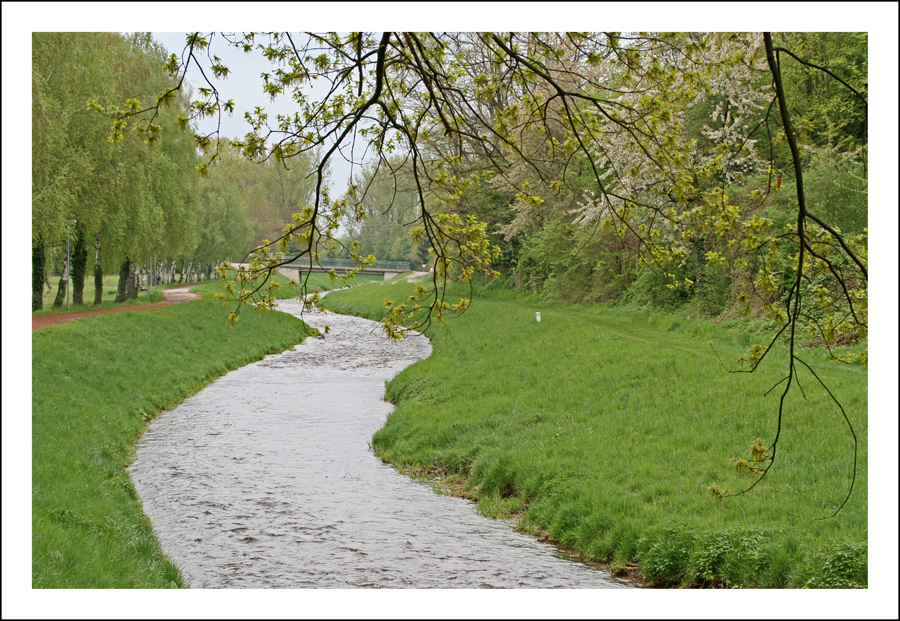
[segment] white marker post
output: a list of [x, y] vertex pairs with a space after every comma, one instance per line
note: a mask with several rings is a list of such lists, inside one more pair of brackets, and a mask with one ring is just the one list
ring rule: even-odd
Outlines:
[[540, 312], [536, 312], [536, 322], [539, 323], [541, 322], [541, 316]]

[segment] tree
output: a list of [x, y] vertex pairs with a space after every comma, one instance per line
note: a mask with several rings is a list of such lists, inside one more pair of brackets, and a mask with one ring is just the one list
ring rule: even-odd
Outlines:
[[88, 251], [83, 227], [77, 227], [72, 254], [72, 278], [73, 304], [83, 304], [83, 293]]
[[[703, 267], [733, 264], [742, 271], [743, 299], [758, 298], [775, 325], [770, 344], [747, 353], [752, 373], [776, 343], [785, 342], [791, 354], [778, 415], [779, 427], [760, 481], [775, 462], [784, 398], [795, 382], [798, 364], [816, 374], [796, 353], [797, 331], [808, 329], [830, 344], [838, 337], [867, 334], [865, 234], [849, 239], [807, 205], [803, 185], [803, 166], [781, 68], [791, 62], [826, 73], [850, 92], [837, 109], [853, 108], [851, 123], [865, 143], [866, 102], [860, 72], [842, 77], [790, 50], [790, 37], [777, 46], [769, 34], [723, 33], [390, 33], [250, 34], [225, 40], [247, 52], [263, 53], [277, 68], [263, 76], [268, 94], [291, 92], [298, 113], [270, 120], [262, 109], [249, 115], [254, 131], [235, 143], [247, 157], [283, 161], [321, 149], [313, 204], [295, 215], [280, 237], [249, 254], [250, 272], [240, 272], [229, 290], [239, 305], [254, 299], [260, 308], [272, 308], [275, 297], [250, 282], [297, 258], [317, 259], [322, 240], [331, 243], [343, 217], [364, 218], [367, 187], [352, 186], [344, 199], [332, 202], [324, 183], [327, 164], [350, 140], [365, 139], [374, 162], [386, 166], [400, 152], [418, 198], [413, 238], [430, 246], [437, 262], [430, 292], [421, 287], [413, 305], [386, 303], [385, 330], [397, 338], [408, 328], [423, 329], [450, 310], [463, 313], [469, 302], [464, 299], [452, 307], [444, 301], [444, 287], [450, 277], [466, 281], [479, 272], [490, 275], [500, 252], [476, 217], [458, 214], [457, 206], [470, 189], [486, 181], [515, 198], [507, 233], [539, 223], [547, 199], [588, 180], [594, 193], [580, 199], [570, 225], [614, 235], [637, 248], [639, 261], [672, 289], [691, 290]], [[796, 199], [791, 226], [779, 231], [759, 211], [780, 183], [774, 147], [787, 145], [786, 170], [795, 179]], [[152, 106], [118, 115], [117, 130], [133, 118], [154, 118], [214, 37], [189, 34], [181, 59], [172, 54], [168, 66], [176, 83]], [[214, 115], [230, 109], [210, 82], [190, 108], [196, 116]], [[742, 206], [734, 204], [728, 192], [747, 181], [765, 179]], [[313, 99], [301, 89], [315, 79], [328, 85], [326, 96]], [[194, 136], [213, 161], [219, 156], [209, 134]], [[212, 55], [211, 74], [227, 75], [228, 69]], [[366, 263], [356, 244], [347, 249], [359, 266]], [[140, 120], [150, 139], [155, 134], [152, 121]]]
[[[273, 160], [264, 161], [257, 169], [260, 176], [259, 182], [264, 192], [268, 208], [268, 215], [275, 227], [264, 232], [266, 237], [278, 236], [285, 224], [290, 223], [293, 215], [312, 203], [316, 187], [316, 180], [313, 174], [318, 161], [317, 152], [300, 153], [288, 160], [277, 162]], [[328, 174], [326, 169], [324, 183], [327, 183]]]
[[33, 202], [33, 236], [38, 235], [52, 245], [59, 244], [66, 236], [65, 221], [72, 219], [79, 221], [72, 233], [76, 241], [76, 261], [72, 264], [73, 296], [76, 301], [81, 300], [84, 277], [84, 266], [78, 241], [86, 231], [94, 233], [102, 219], [92, 201], [85, 199], [92, 181], [105, 176], [97, 158], [111, 146], [103, 137], [106, 123], [88, 110], [86, 103], [90, 97], [108, 98], [110, 104], [115, 96], [112, 91], [113, 67], [111, 60], [117, 49], [117, 37], [108, 33], [36, 33], [32, 36], [33, 50], [33, 81], [36, 85], [34, 103], [42, 109], [35, 111], [33, 129], [36, 139], [33, 145], [33, 171], [35, 196]]
[[41, 310], [43, 306], [42, 302], [44, 281], [46, 254], [43, 242], [39, 242], [32, 246], [32, 311]]
[[[115, 143], [119, 151], [115, 172], [114, 191], [108, 194], [108, 215], [105, 225], [108, 242], [106, 252], [116, 263], [127, 263], [132, 270], [127, 274], [120, 272], [120, 278], [126, 279], [126, 297], [137, 296], [137, 287], [127, 285], [136, 279], [136, 271], [147, 261], [148, 255], [159, 254], [173, 258], [193, 256], [199, 238], [196, 193], [197, 184], [195, 144], [190, 136], [177, 130], [180, 116], [187, 108], [186, 94], [173, 94], [154, 120], [152, 134], [162, 136], [159, 140], [141, 135], [122, 135]], [[146, 33], [134, 33], [124, 40], [125, 46], [117, 75], [120, 98], [128, 97], [129, 106], [136, 105], [140, 99], [154, 98], [166, 88], [165, 51]], [[93, 102], [94, 110], [109, 110], [97, 102]]]
[[240, 195], [219, 170], [219, 166], [212, 166], [208, 176], [200, 181], [198, 202], [201, 219], [198, 228], [200, 232], [195, 254], [201, 262], [214, 262], [227, 257], [241, 257], [252, 247], [253, 227], [248, 217], [246, 204], [242, 203]]
[[[151, 153], [142, 135], [129, 135], [114, 143], [110, 142], [108, 120], [94, 111], [119, 106], [124, 98], [154, 97], [165, 87], [164, 54], [147, 34], [136, 33], [126, 37], [111, 33], [35, 33], [32, 38], [33, 180], [32, 223], [33, 271], [41, 270], [44, 249], [61, 247], [70, 232], [75, 244], [71, 271], [74, 302], [81, 303], [87, 267], [87, 239], [94, 238], [95, 303], [101, 302], [103, 261], [111, 268], [132, 256], [134, 269], [148, 252], [181, 253], [195, 234], [196, 213], [194, 200], [196, 153], [192, 137], [175, 130], [178, 109], [187, 106], [185, 97], [173, 97], [174, 110], [161, 111], [159, 123], [172, 129]], [[35, 288], [33, 306], [39, 306], [38, 292]], [[69, 219], [78, 222], [69, 232], [67, 223]]]
[[41, 310], [46, 266], [46, 250], [65, 238], [70, 209], [74, 199], [73, 190], [79, 162], [69, 156], [65, 144], [68, 117], [61, 113], [60, 104], [48, 92], [48, 77], [42, 73], [40, 64], [32, 61], [32, 142], [33, 150], [32, 173], [32, 232], [33, 310]]
[[809, 141], [818, 146], [842, 147], [849, 150], [867, 143], [867, 107], [864, 103], [868, 96], [868, 35], [864, 32], [799, 32], [778, 34], [780, 51], [785, 55], [782, 70], [786, 100], [791, 115], [803, 135], [809, 134]]
[[399, 158], [391, 158], [386, 166], [375, 164], [368, 166], [353, 180], [353, 184], [364, 189], [364, 199], [358, 204], [363, 217], [357, 218], [355, 213], [345, 219], [347, 232], [344, 244], [349, 246], [354, 241], [358, 241], [360, 254], [366, 255], [371, 254], [380, 260], [397, 261], [408, 261], [414, 264], [421, 264], [427, 259], [427, 249], [421, 244], [414, 244], [406, 225], [417, 218], [418, 198], [412, 176]]

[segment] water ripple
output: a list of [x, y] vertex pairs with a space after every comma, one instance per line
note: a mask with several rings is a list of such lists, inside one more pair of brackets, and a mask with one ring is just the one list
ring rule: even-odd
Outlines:
[[[479, 516], [471, 502], [438, 494], [383, 464], [368, 447], [372, 434], [382, 426], [392, 406], [383, 400], [384, 383], [410, 364], [431, 354], [430, 342], [421, 336], [395, 342], [385, 338], [376, 322], [328, 313], [306, 313], [303, 320], [315, 327], [332, 326], [326, 339], [310, 338], [293, 349], [230, 372], [151, 423], [139, 442], [130, 474], [163, 548], [193, 588], [605, 588], [625, 586], [602, 571], [566, 558], [554, 547], [512, 530], [508, 523]], [[280, 302], [281, 310], [299, 315], [298, 303]]]

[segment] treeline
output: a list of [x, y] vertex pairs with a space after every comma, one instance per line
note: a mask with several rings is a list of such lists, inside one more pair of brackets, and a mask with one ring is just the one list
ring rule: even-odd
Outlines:
[[[544, 106], [539, 132], [520, 121], [514, 150], [487, 152], [478, 143], [433, 132], [424, 151], [445, 168], [427, 175], [466, 181], [467, 186], [448, 202], [436, 183], [432, 208], [440, 210], [443, 200], [457, 213], [470, 214], [487, 223], [493, 240], [502, 250], [499, 267], [505, 284], [550, 298], [582, 303], [624, 303], [671, 307], [690, 306], [698, 314], [722, 316], [742, 308], [756, 314], [773, 306], [795, 274], [789, 252], [762, 258], [750, 248], [764, 232], [777, 248], [779, 232], [796, 223], [797, 203], [794, 166], [777, 110], [772, 114], [771, 74], [765, 70], [765, 52], [760, 45], [752, 62], [717, 58], [703, 88], [695, 88], [689, 97], [679, 97], [678, 90], [689, 91], [676, 74], [659, 82], [659, 105], [638, 99], [644, 89], [611, 72], [604, 80], [610, 93], [626, 92], [656, 116], [657, 135], [647, 134], [646, 144], [665, 141], [667, 157], [683, 152], [684, 162], [658, 161], [658, 171], [640, 161], [649, 155], [634, 148], [633, 138], [586, 107], [577, 111], [587, 128], [595, 127], [594, 144], [580, 150], [566, 143], [568, 114], [552, 116], [551, 93], [523, 92], [521, 101], [500, 101], [495, 88], [471, 113], [502, 123], [504, 111]], [[818, 32], [777, 34], [777, 44], [794, 52], [780, 54], [781, 71], [800, 148], [808, 210], [854, 243], [856, 251], [865, 254], [867, 215], [867, 34]], [[357, 180], [358, 192], [368, 191], [365, 220], [348, 219], [351, 232], [380, 260], [423, 256], [400, 231], [417, 217], [414, 187], [406, 181], [400, 161], [385, 161], [377, 174], [370, 168]], [[812, 293], [839, 288], [825, 268], [818, 276], [810, 270], [808, 290]], [[630, 63], [643, 63], [642, 76], [660, 72], [651, 53], [635, 49]], [[604, 202], [596, 198], [598, 169], [606, 183]], [[657, 254], [658, 232], [673, 237]], [[682, 45], [707, 45], [698, 37], [685, 36]], [[473, 78], [489, 85], [495, 78], [481, 73]], [[578, 70], [589, 76], [592, 64], [585, 60]], [[474, 38], [468, 45], [474, 57], [480, 46]], [[670, 213], [678, 223], [667, 228], [664, 222]], [[385, 214], [390, 203], [404, 208]], [[615, 194], [625, 197], [618, 203], [608, 197]], [[843, 267], [832, 260], [833, 273]]]
[[330, 254], [348, 259], [350, 254], [342, 249], [350, 247], [355, 240], [359, 245], [358, 254], [365, 256], [370, 254], [383, 261], [408, 261], [414, 270], [418, 269], [429, 260], [428, 249], [422, 240], [414, 241], [410, 234], [410, 226], [419, 218], [420, 202], [408, 162], [399, 157], [380, 163], [370, 163], [351, 181], [354, 188], [352, 192], [360, 196], [359, 206], [360, 212], [345, 219], [344, 226], [345, 233], [341, 241], [343, 246]]
[[[667, 307], [691, 306], [694, 313], [717, 317], [739, 309], [742, 301], [755, 313], [782, 294], [794, 273], [787, 260], [778, 269], [766, 268], [767, 273], [781, 271], [774, 288], [759, 282], [760, 259], [746, 256], [748, 237], [736, 224], [758, 222], [774, 233], [796, 222], [797, 200], [794, 168], [781, 123], [766, 123], [767, 99], [748, 100], [749, 94], [727, 92], [690, 101], [679, 113], [687, 117], [677, 141], [692, 148], [690, 155], [696, 162], [722, 154], [730, 158], [752, 149], [761, 165], [723, 174], [721, 167], [704, 179], [696, 176], [687, 180], [684, 196], [675, 196], [670, 182], [663, 197], [650, 182], [631, 193], [633, 201], [688, 210], [693, 203], [709, 211], [702, 198], [720, 188], [721, 231], [699, 226], [683, 240], [679, 260], [656, 263], [641, 258], [644, 224], [639, 217], [611, 218], [579, 219], [592, 200], [593, 177], [588, 159], [576, 157], [555, 178], [566, 179], [558, 192], [548, 192], [533, 173], [479, 185], [459, 205], [491, 223], [503, 252], [504, 268], [515, 286], [548, 297], [583, 303], [605, 302]], [[846, 238], [865, 237], [867, 223], [866, 162], [867, 129], [865, 107], [853, 93], [824, 72], [784, 55], [781, 59], [783, 78], [801, 149], [806, 200], [810, 211], [842, 232]], [[865, 94], [867, 86], [867, 42], [866, 33], [787, 33], [779, 35], [780, 43], [806, 61], [829, 70]], [[722, 145], [736, 115], [745, 115], [741, 123], [751, 140], [725, 151]], [[529, 181], [540, 201], [539, 210], [522, 197], [521, 184]], [[810, 291], [823, 282], [809, 282]]]
[[[292, 159], [290, 169], [273, 161], [261, 165], [241, 158], [224, 139], [219, 145], [215, 163], [199, 176], [198, 169], [211, 158], [191, 134], [180, 127], [193, 119], [189, 92], [173, 92], [168, 105], [158, 107], [153, 124], [159, 127], [151, 141], [145, 133], [126, 132], [116, 141], [110, 139], [115, 125], [107, 112], [128, 105], [138, 109], [149, 106], [171, 85], [165, 68], [167, 51], [147, 33], [34, 33], [32, 64], [32, 238], [33, 310], [41, 310], [43, 294], [52, 274], [60, 275], [55, 306], [61, 305], [68, 278], [75, 304], [84, 304], [85, 281], [93, 274], [95, 305], [101, 302], [104, 273], [120, 274], [117, 301], [135, 297], [151, 277], [154, 283], [209, 279], [220, 260], [239, 261], [264, 238], [274, 238], [310, 196], [309, 159]], [[66, 260], [67, 238], [71, 245], [71, 267]]]

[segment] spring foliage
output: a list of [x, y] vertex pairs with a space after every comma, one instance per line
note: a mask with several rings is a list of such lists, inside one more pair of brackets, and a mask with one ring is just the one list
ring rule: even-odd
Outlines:
[[[819, 378], [800, 356], [799, 339], [820, 340], [830, 347], [867, 336], [867, 233], [864, 222], [867, 98], [865, 35], [740, 33], [369, 33], [251, 33], [221, 37], [223, 43], [267, 58], [273, 69], [261, 75], [268, 95], [289, 94], [297, 112], [272, 118], [260, 108], [246, 116], [253, 130], [234, 144], [246, 157], [283, 163], [316, 152], [315, 191], [278, 236], [248, 255], [249, 268], [227, 288], [233, 302], [272, 306], [273, 290], [248, 285], [292, 260], [314, 261], [339, 247], [354, 260], [357, 271], [373, 260], [355, 241], [337, 239], [341, 224], [365, 219], [368, 185], [352, 186], [345, 196], [333, 200], [326, 185], [328, 164], [333, 157], [353, 157], [352, 145], [364, 141], [371, 164], [406, 173], [418, 213], [408, 222], [413, 242], [431, 248], [435, 267], [430, 286], [403, 302], [386, 298], [384, 328], [393, 337], [468, 308], [467, 297], [452, 305], [444, 300], [447, 282], [497, 274], [495, 265], [504, 256], [519, 285], [523, 276], [545, 288], [574, 276], [601, 295], [626, 297], [641, 286], [652, 300], [680, 304], [696, 299], [705, 313], [737, 310], [764, 315], [772, 323], [771, 339], [750, 349], [742, 359], [752, 373], [777, 344], [790, 350], [775, 432], [761, 479], [775, 462], [785, 399], [802, 367]], [[174, 83], [148, 110], [126, 105], [117, 118], [116, 133], [131, 121], [152, 140], [156, 113], [204, 56], [213, 75], [229, 73], [212, 51], [219, 35], [190, 33], [181, 56], [172, 55], [167, 66]], [[232, 108], [209, 82], [190, 105], [192, 117], [215, 116]], [[220, 158], [213, 135], [193, 135], [211, 162]], [[834, 197], [851, 194], [857, 198], [852, 214]], [[326, 84], [327, 95], [312, 97], [305, 85]], [[845, 171], [836, 184], [825, 172], [830, 166]], [[835, 406], [850, 424], [837, 398]]]

